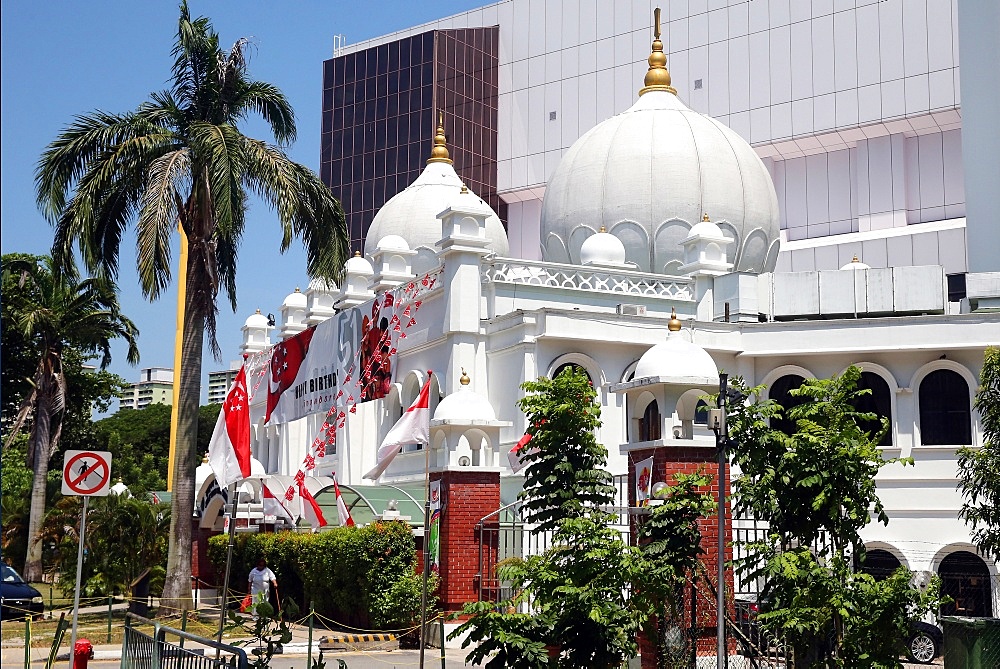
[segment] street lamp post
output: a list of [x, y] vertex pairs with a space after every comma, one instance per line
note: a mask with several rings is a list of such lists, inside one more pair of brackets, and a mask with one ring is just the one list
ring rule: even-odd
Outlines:
[[717, 590], [717, 669], [726, 669], [727, 660], [725, 617], [725, 506], [727, 477], [726, 472], [728, 437], [728, 430], [726, 412], [728, 376], [725, 372], [719, 375], [719, 392], [717, 404], [712, 423], [712, 428], [716, 436], [718, 467], [717, 481], [718, 499]]

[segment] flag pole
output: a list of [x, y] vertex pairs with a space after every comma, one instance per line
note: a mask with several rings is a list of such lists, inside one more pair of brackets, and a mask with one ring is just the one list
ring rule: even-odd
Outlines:
[[[229, 486], [228, 490], [232, 500], [231, 513], [228, 536], [228, 541], [226, 562], [222, 592], [220, 598], [220, 616], [217, 637], [217, 642], [221, 644], [227, 608], [227, 600], [228, 590], [231, 572], [231, 567], [234, 544], [234, 538], [236, 522], [238, 495], [235, 482]], [[219, 650], [217, 647], [216, 655], [217, 659], [219, 655]]]
[[[421, 595], [420, 636], [420, 644], [419, 665], [420, 669], [424, 669], [425, 663], [425, 647], [427, 604], [427, 590], [430, 571], [429, 535], [430, 515], [429, 472], [429, 463], [430, 439], [424, 446], [425, 452], [425, 494], [423, 544], [423, 571]], [[443, 649], [443, 637], [441, 641]]]

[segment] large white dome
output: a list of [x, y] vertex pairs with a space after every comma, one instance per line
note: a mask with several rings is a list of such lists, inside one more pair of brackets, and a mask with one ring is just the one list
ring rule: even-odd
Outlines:
[[706, 212], [735, 242], [730, 251], [735, 271], [761, 272], [774, 269], [778, 251], [779, 211], [773, 183], [761, 160], [747, 142], [729, 128], [710, 117], [688, 109], [672, 90], [660, 41], [656, 39], [646, 86], [632, 108], [597, 125], [574, 143], [561, 160], [547, 184], [541, 216], [540, 241], [544, 260], [579, 264], [582, 243], [604, 226], [624, 243], [627, 259], [646, 271], [676, 275], [684, 261], [681, 243]]
[[[417, 252], [412, 261], [413, 274], [422, 274], [438, 266], [436, 243], [442, 238], [441, 222], [436, 216], [445, 210], [464, 184], [455, 171], [444, 144], [445, 139], [443, 127], [439, 127], [431, 157], [420, 176], [405, 189], [391, 198], [376, 214], [366, 235], [365, 246], [365, 255], [371, 257], [377, 250], [382, 239], [390, 235], [397, 236], [406, 242], [409, 248]], [[509, 254], [509, 245], [506, 233], [498, 216], [492, 211], [486, 222], [486, 235], [490, 242], [488, 248], [502, 256]]]

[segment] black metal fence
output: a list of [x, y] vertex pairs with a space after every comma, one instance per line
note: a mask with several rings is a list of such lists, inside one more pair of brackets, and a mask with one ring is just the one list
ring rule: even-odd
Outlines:
[[139, 669], [247, 669], [248, 665], [247, 655], [243, 649], [232, 645], [218, 643], [214, 640], [202, 637], [169, 627], [134, 614], [126, 614], [121, 666]]

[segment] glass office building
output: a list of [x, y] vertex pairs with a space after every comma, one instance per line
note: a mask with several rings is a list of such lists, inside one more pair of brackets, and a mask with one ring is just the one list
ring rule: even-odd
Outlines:
[[442, 112], [455, 169], [464, 182], [505, 219], [505, 206], [497, 194], [498, 26], [449, 30], [432, 30], [333, 58], [324, 62], [324, 76], [321, 157], [321, 177], [343, 204], [354, 251], [363, 249], [365, 233], [379, 207], [417, 178], [428, 157], [437, 122], [435, 111]]

